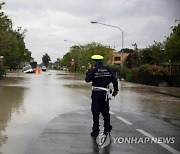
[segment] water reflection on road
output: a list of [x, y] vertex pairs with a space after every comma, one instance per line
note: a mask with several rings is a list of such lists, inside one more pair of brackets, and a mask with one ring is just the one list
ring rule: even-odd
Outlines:
[[[11, 74], [11, 76], [0, 82], [0, 152], [18, 154], [23, 153], [26, 149], [30, 140], [34, 138], [39, 134], [49, 121], [59, 114], [85, 108], [90, 108], [90, 102], [84, 97], [90, 99], [91, 90], [90, 84], [84, 83], [84, 75], [65, 74], [59, 71], [48, 71], [41, 74]], [[147, 88], [139, 86], [140, 87], [134, 87], [130, 85], [127, 88], [124, 84], [120, 84], [120, 92], [118, 96], [111, 101], [111, 109], [126, 112], [133, 112], [139, 114], [147, 114], [161, 118], [171, 123], [180, 120], [180, 99], [159, 94], [153, 93]]]
[[[57, 75], [57, 72], [51, 71], [40, 74], [25, 74], [19, 73], [15, 74], [11, 74], [6, 78], [2, 81], [0, 81], [0, 152], [7, 153], [19, 154], [23, 153], [26, 149], [30, 140], [36, 137], [42, 130], [49, 121], [61, 113], [69, 112], [73, 110], [83, 109], [83, 105], [82, 101], [83, 99], [81, 95], [77, 95], [78, 91], [71, 90], [63, 84], [73, 83], [71, 82], [76, 83], [76, 81], [67, 79], [63, 79], [63, 76]], [[78, 85], [78, 79], [77, 82]]]
[[8, 138], [8, 135], [6, 135], [5, 131], [7, 127], [9, 122], [10, 122], [12, 117], [14, 113], [19, 114], [24, 111], [23, 106], [23, 101], [24, 91], [25, 89], [21, 87], [9, 87], [3, 86], [5, 87], [0, 87], [0, 147], [2, 147], [6, 142]]
[[144, 87], [125, 87], [121, 86], [121, 93], [116, 97], [114, 101], [111, 102], [116, 109], [117, 110], [118, 109], [122, 111], [131, 112], [138, 114], [144, 114], [156, 117], [157, 118], [162, 119], [167, 122], [177, 126], [180, 127], [180, 99], [178, 98], [155, 93], [150, 90], [155, 87], [146, 88]]
[[[153, 92], [154, 89], [157, 89], [157, 87], [149, 86], [145, 86], [137, 85], [132, 83], [120, 82], [119, 86], [120, 90], [118, 95], [114, 98], [112, 98], [111, 103], [111, 108], [114, 110], [132, 112], [143, 114], [147, 114], [161, 118], [178, 119], [180, 120], [180, 99], [175, 97], [172, 97], [160, 94]], [[74, 89], [90, 98], [91, 93], [91, 89], [90, 84], [85, 83], [81, 81], [81, 80], [85, 79], [82, 76], [78, 77], [70, 75], [71, 76], [64, 76], [64, 79], [77, 80], [79, 80], [79, 83], [70, 82], [72, 83], [64, 86]]]

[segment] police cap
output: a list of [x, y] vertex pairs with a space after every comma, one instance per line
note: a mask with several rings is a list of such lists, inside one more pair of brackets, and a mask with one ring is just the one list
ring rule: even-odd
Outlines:
[[99, 61], [103, 60], [103, 56], [99, 55], [95, 55], [91, 56], [91, 59], [95, 61]]

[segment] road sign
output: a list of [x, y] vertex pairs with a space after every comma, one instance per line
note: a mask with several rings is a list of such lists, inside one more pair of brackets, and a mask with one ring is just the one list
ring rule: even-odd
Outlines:
[[75, 62], [73, 58], [71, 61], [71, 66], [75, 66]]

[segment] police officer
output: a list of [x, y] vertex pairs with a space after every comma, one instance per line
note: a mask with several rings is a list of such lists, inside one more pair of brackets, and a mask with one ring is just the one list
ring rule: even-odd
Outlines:
[[110, 68], [105, 66], [104, 66], [102, 62], [103, 58], [101, 55], [94, 55], [90, 58], [93, 60], [94, 66], [91, 64], [90, 63], [89, 69], [86, 74], [85, 81], [88, 82], [92, 82], [92, 97], [91, 95], [92, 100], [91, 109], [93, 117], [93, 124], [91, 136], [93, 137], [97, 137], [99, 134], [99, 118], [100, 112], [104, 118], [104, 132], [106, 133], [110, 133], [112, 129], [112, 127], [110, 123], [109, 104], [109, 97], [108, 99], [109, 88], [108, 88], [110, 83], [113, 83], [113, 86], [114, 90], [112, 96], [114, 96], [115, 97], [118, 93], [118, 82], [114, 74]]

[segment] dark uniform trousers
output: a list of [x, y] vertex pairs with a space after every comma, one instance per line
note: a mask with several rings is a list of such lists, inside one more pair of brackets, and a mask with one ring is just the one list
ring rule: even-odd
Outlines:
[[109, 106], [109, 102], [108, 98], [106, 101], [106, 96], [107, 92], [102, 90], [100, 91], [92, 91], [92, 100], [91, 109], [93, 117], [93, 129], [92, 127], [93, 132], [98, 133], [99, 133], [99, 117], [100, 113], [101, 113], [104, 119], [104, 132], [111, 132], [112, 126], [110, 125], [110, 121]]

